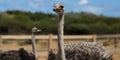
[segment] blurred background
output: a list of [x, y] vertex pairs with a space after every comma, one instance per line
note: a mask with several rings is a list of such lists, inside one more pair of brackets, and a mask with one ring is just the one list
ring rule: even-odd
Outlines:
[[100, 1], [92, 0], [70, 0], [72, 1], [66, 0], [24, 0], [26, 1], [22, 0], [18, 1], [19, 0], [0, 0], [0, 34], [29, 34], [31, 33], [31, 29], [34, 25], [42, 30], [41, 34], [47, 34], [51, 33], [56, 34], [57, 22], [57, 17], [55, 12], [53, 12], [53, 7], [54, 3], [64, 3], [65, 7], [65, 14], [66, 12], [65, 19], [65, 34], [115, 34], [120, 33], [120, 10], [119, 6], [120, 6], [119, 2], [120, 2], [119, 0], [110, 0], [112, 1], [104, 0], [98, 0]]
[[[96, 35], [96, 39], [98, 42], [102, 42], [106, 48], [107, 48], [114, 53], [114, 60], [120, 60], [120, 51], [119, 46], [120, 48], [120, 14], [120, 3], [119, 5], [120, 0], [0, 0], [0, 33], [1, 37], [5, 37], [2, 35], [29, 35], [29, 37], [31, 33], [31, 29], [34, 27], [36, 27], [42, 30], [42, 32], [36, 34], [39, 35], [44, 35], [49, 36], [49, 34], [57, 35], [57, 19], [58, 17], [56, 13], [54, 12], [53, 11], [53, 5], [56, 3], [64, 3], [65, 7], [65, 15], [64, 34], [67, 35], [73, 35], [77, 36], [82, 35]], [[9, 50], [16, 50], [22, 47], [28, 50], [31, 50], [31, 43], [30, 39], [21, 39], [23, 40], [16, 39], [0, 39], [1, 40], [2, 40], [2, 45], [0, 48], [1, 52], [3, 49], [4, 51]], [[37, 47], [39, 51], [40, 59], [44, 59], [43, 60], [47, 58], [47, 52], [46, 52], [48, 45], [48, 40], [50, 39], [46, 39], [46, 37], [44, 38], [37, 40]], [[93, 41], [90, 39], [82, 39], [78, 38], [76, 39], [70, 39], [65, 40], [66, 45], [69, 42], [74, 42]], [[53, 43], [55, 43], [52, 45], [54, 49], [57, 49], [57, 46], [56, 39], [53, 39]], [[8, 49], [9, 46], [15, 46], [13, 47], [12, 47]], [[44, 50], [41, 50], [42, 49]]]

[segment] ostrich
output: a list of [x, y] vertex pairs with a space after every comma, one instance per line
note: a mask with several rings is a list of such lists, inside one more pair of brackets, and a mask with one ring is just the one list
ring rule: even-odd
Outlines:
[[34, 33], [42, 31], [40, 30], [35, 27], [33, 28], [32, 29], [32, 47], [33, 53], [29, 53], [25, 50], [22, 48], [21, 48], [18, 50], [11, 50], [6, 52], [0, 53], [0, 60], [37, 60], [36, 50], [35, 43], [35, 37]]
[[37, 56], [36, 51], [37, 53], [36, 49], [35, 44], [35, 35], [34, 34], [41, 31], [41, 30], [35, 27], [33, 27], [32, 30], [32, 50], [35, 56], [35, 60], [37, 60]]
[[[58, 53], [57, 54], [55, 53], [51, 50], [48, 55], [48, 60], [66, 60], [64, 59], [69, 60], [114, 60], [112, 58], [112, 54], [111, 53], [106, 51], [104, 48], [102, 43], [94, 42], [88, 42], [76, 43], [72, 43], [64, 45], [63, 46], [64, 42], [63, 44], [63, 27], [61, 27], [59, 26], [57, 27], [61, 29], [61, 32], [58, 28], [58, 31], [60, 34], [58, 34]], [[58, 25], [62, 25], [63, 26], [64, 20], [63, 22], [64, 18], [64, 9], [63, 11], [64, 5], [62, 4], [55, 4], [54, 8], [55, 7], [53, 10], [57, 13], [58, 13], [59, 17], [59, 22], [62, 22]], [[60, 35], [61, 33], [62, 37], [60, 37]]]
[[64, 43], [63, 39], [64, 41], [63, 36], [64, 31], [63, 33], [64, 27], [64, 6], [61, 2], [60, 4], [55, 4], [54, 7], [53, 12], [54, 10], [57, 14], [58, 12], [58, 18], [59, 16], [58, 21], [58, 47], [57, 60], [66, 60], [64, 50], [64, 45], [63, 47]]

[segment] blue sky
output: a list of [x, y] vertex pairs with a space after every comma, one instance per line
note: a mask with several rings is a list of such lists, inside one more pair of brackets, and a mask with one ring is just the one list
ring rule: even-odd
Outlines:
[[41, 11], [39, 12], [50, 13], [54, 13], [53, 11], [53, 7], [54, 3], [64, 3], [65, 7], [65, 12], [72, 12], [70, 11], [75, 12], [81, 12], [85, 11], [83, 12], [88, 12], [96, 14], [99, 14], [97, 15], [102, 14], [108, 16], [120, 17], [120, 0], [0, 0], [0, 12], [6, 11], [9, 10], [21, 10], [35, 12], [37, 12]]

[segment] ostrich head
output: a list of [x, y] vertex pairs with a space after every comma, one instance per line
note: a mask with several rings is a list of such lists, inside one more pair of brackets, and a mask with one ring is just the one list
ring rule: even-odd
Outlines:
[[64, 5], [61, 3], [56, 3], [54, 6], [53, 11], [54, 11], [59, 14], [63, 13], [64, 11]]
[[37, 32], [41, 32], [41, 30], [35, 27], [33, 27], [32, 30], [33, 33]]

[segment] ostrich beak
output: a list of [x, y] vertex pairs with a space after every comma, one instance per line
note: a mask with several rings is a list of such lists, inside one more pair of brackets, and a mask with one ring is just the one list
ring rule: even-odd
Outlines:
[[38, 29], [37, 32], [41, 32], [43, 30]]

